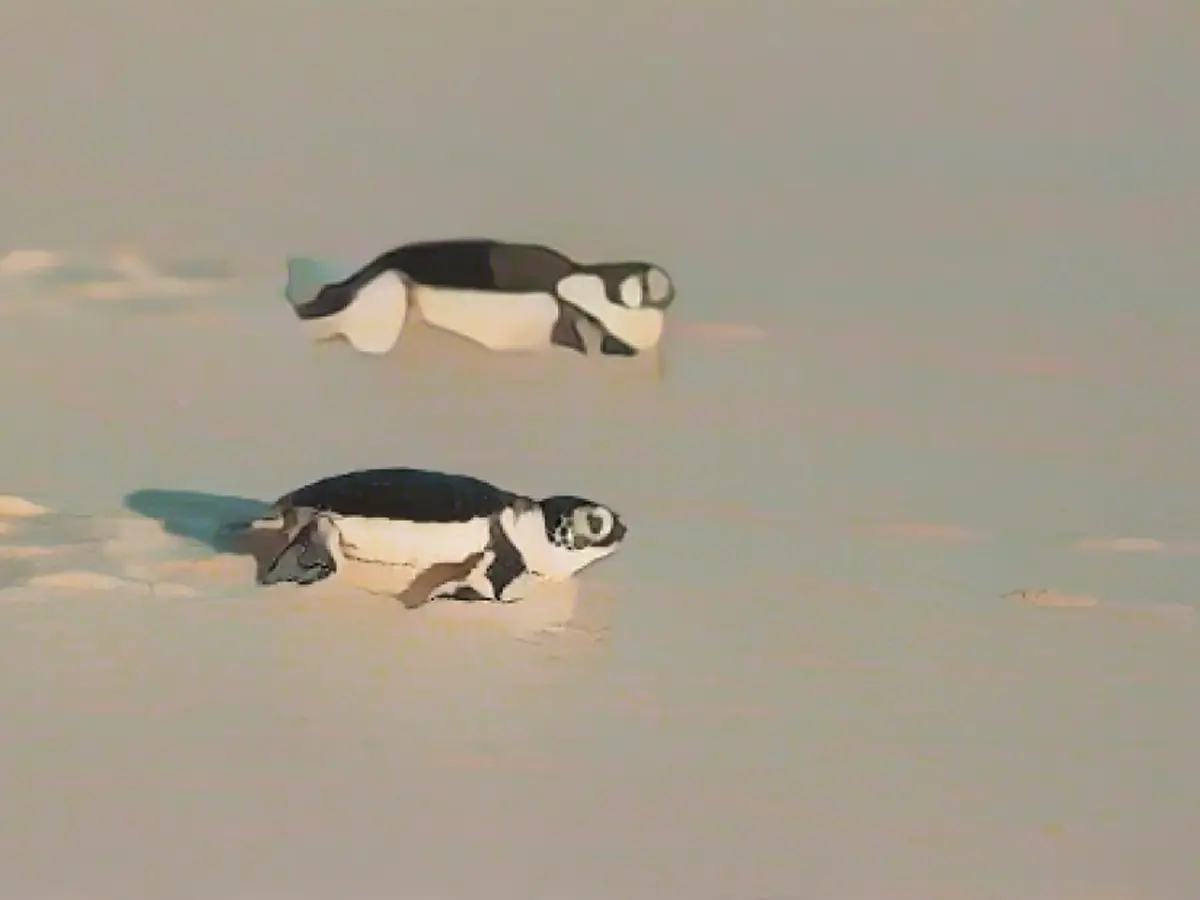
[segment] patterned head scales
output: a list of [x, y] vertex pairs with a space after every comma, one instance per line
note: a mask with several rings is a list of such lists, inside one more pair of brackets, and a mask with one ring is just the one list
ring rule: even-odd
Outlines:
[[627, 272], [620, 281], [619, 292], [621, 304], [632, 309], [646, 308], [665, 310], [671, 305], [675, 297], [675, 288], [669, 275], [660, 267], [647, 263], [628, 263], [611, 267], [619, 272], [622, 268]]
[[621, 304], [633, 310], [640, 310], [643, 306], [655, 310], [664, 310], [674, 302], [674, 285], [671, 280], [671, 276], [657, 266], [649, 263], [625, 263], [609, 266], [613, 272], [625, 272], [620, 279], [618, 291]]
[[650, 265], [644, 274], [643, 279], [645, 294], [644, 301], [645, 305], [664, 310], [671, 305], [675, 297], [675, 287], [668, 273], [658, 266]]
[[559, 293], [563, 299], [596, 314], [595, 305], [606, 302], [628, 310], [653, 309], [661, 312], [667, 309], [675, 300], [675, 287], [671, 278], [662, 267], [643, 261], [626, 261], [581, 265], [576, 273], [559, 282]]
[[546, 537], [553, 545], [570, 550], [581, 550], [594, 547], [614, 547], [624, 540], [628, 530], [617, 513], [605, 505], [583, 498], [571, 496], [556, 496], [544, 500], [540, 503], [545, 521]]

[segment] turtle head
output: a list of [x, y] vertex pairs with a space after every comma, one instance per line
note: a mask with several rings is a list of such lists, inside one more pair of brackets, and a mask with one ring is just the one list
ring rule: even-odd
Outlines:
[[658, 266], [647, 263], [642, 265], [638, 280], [638, 285], [641, 291], [642, 305], [659, 310], [666, 310], [673, 302], [675, 298], [675, 287], [673, 281], [665, 270]]
[[614, 551], [626, 538], [627, 528], [617, 513], [605, 505], [581, 497], [560, 495], [543, 499], [539, 504], [544, 518], [546, 538], [552, 545], [570, 551], [597, 550]]
[[[675, 286], [670, 276], [662, 267], [643, 261], [600, 263], [580, 267], [581, 271], [598, 278], [608, 286], [607, 300], [627, 309], [652, 309], [664, 311], [671, 306], [675, 298]], [[573, 299], [567, 292], [563, 297], [569, 302]]]

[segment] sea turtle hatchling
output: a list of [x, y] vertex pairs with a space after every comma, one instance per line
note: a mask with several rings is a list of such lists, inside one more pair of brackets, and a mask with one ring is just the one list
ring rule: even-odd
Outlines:
[[536, 500], [469, 476], [408, 468], [383, 468], [350, 472], [325, 478], [286, 494], [273, 504], [272, 514], [243, 525], [247, 528], [281, 527], [289, 541], [258, 577], [262, 585], [286, 582], [308, 585], [327, 579], [347, 562], [385, 565], [402, 570], [409, 584], [425, 571], [439, 564], [471, 564], [466, 577], [435, 587], [428, 599], [505, 602], [515, 601], [514, 585], [525, 575], [561, 582], [616, 551], [628, 533], [617, 512], [603, 504], [577, 496], [558, 495]]

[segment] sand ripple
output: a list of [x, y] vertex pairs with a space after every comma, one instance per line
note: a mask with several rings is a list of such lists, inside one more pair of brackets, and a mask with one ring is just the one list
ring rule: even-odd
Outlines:
[[899, 539], [960, 542], [978, 540], [984, 536], [964, 526], [944, 523], [900, 522], [890, 522], [862, 526], [865, 532], [874, 536]]
[[679, 324], [676, 330], [682, 336], [703, 342], [724, 343], [758, 342], [768, 339], [767, 329], [752, 324], [725, 322], [690, 322]]
[[128, 586], [131, 583], [120, 578], [93, 571], [77, 570], [67, 570], [67, 571], [35, 576], [26, 583], [32, 587], [57, 588], [76, 591], [109, 591]]
[[0, 517], [17, 518], [26, 518], [39, 516], [47, 514], [50, 510], [27, 499], [13, 495], [0, 495]]
[[[0, 558], [9, 559], [29, 559], [53, 555], [58, 552], [61, 548], [40, 546], [18, 545], [16, 546], [0, 546]], [[7, 523], [0, 523], [0, 526], [7, 527]], [[4, 530], [0, 530], [0, 535], [6, 534]]]
[[1200, 554], [1200, 544], [1193, 541], [1164, 541], [1152, 538], [1132, 537], [1120, 537], [1118, 538], [1091, 538], [1078, 541], [1073, 547], [1077, 552], [1089, 554], [1147, 554], [1181, 556], [1192, 556]]
[[1093, 596], [1084, 594], [1074, 594], [1048, 589], [1022, 589], [1009, 593], [1006, 597], [1030, 605], [1045, 607], [1082, 609], [1100, 606], [1100, 601]]
[[[132, 248], [120, 248], [104, 257], [73, 257], [47, 250], [27, 249], [13, 251], [0, 259], [0, 280], [18, 288], [24, 294], [34, 294], [43, 299], [49, 297], [90, 301], [127, 301], [194, 298], [211, 295], [215, 290], [228, 286], [235, 274], [232, 266], [191, 261], [158, 262]], [[13, 307], [9, 303], [3, 310], [11, 312]], [[36, 304], [29, 309], [39, 309]]]
[[15, 250], [0, 259], [0, 277], [19, 277], [33, 274], [58, 267], [64, 264], [63, 259], [57, 254], [44, 250]]

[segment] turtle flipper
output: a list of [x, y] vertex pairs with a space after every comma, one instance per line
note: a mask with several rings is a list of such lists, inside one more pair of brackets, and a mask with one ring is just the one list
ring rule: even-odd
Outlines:
[[441, 585], [430, 594], [429, 600], [449, 600], [472, 603], [481, 602], [494, 602], [493, 598], [486, 596], [466, 581], [456, 581]]
[[451, 582], [437, 587], [430, 596], [430, 600], [449, 599], [464, 602], [490, 602], [511, 603], [518, 599], [510, 594], [508, 590], [516, 580], [527, 572], [524, 562], [512, 544], [506, 540], [494, 549], [485, 553], [477, 565], [464, 580]]
[[322, 519], [314, 519], [301, 529], [266, 568], [259, 579], [259, 584], [266, 585], [285, 582], [308, 585], [321, 581], [335, 573], [337, 566], [337, 561], [330, 547], [329, 536], [322, 527]]
[[587, 346], [580, 331], [580, 325], [586, 320], [582, 312], [575, 307], [559, 301], [559, 316], [554, 325], [551, 332], [551, 343], [556, 346], [571, 350], [578, 353], [586, 355], [588, 351]]
[[637, 350], [631, 345], [611, 334], [606, 334], [601, 343], [601, 353], [606, 356], [612, 356], [629, 357], [637, 355]]

